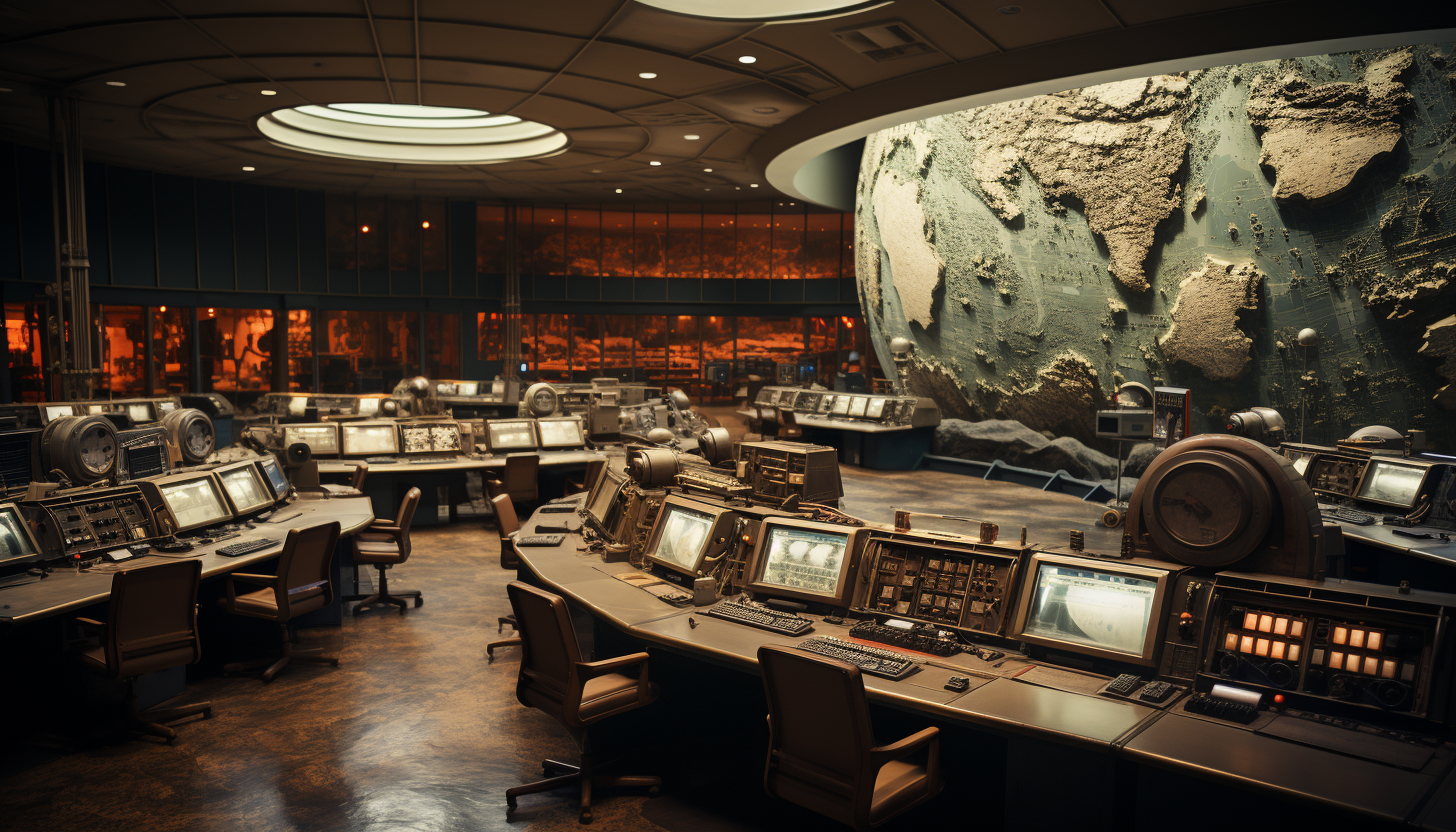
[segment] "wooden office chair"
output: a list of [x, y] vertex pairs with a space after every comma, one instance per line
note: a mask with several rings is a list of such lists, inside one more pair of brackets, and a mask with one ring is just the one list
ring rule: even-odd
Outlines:
[[[519, 530], [520, 524], [512, 503], [508, 495], [502, 494], [491, 499], [495, 511], [500, 539], [500, 564], [502, 569], [515, 570], [520, 564], [511, 542]], [[493, 660], [493, 649], [520, 645], [522, 639], [518, 636], [489, 643], [486, 649], [488, 661]], [[503, 627], [508, 624], [517, 629], [517, 618], [513, 615], [498, 617], [498, 634], [503, 631]]]
[[139, 675], [195, 663], [200, 659], [200, 640], [197, 625], [197, 595], [202, 563], [196, 560], [180, 560], [167, 563], [117, 572], [112, 577], [107, 622], [77, 617], [77, 623], [102, 630], [100, 646], [77, 653], [78, 660], [89, 670], [108, 679], [123, 679], [126, 687], [127, 714], [130, 725], [141, 732], [164, 738], [169, 745], [175, 741], [176, 732], [162, 724], [201, 713], [206, 719], [212, 717], [211, 703], [205, 702], [173, 708], [139, 712], [134, 683]]
[[369, 466], [366, 461], [358, 460], [351, 476], [350, 486], [361, 492], [369, 472]]
[[764, 781], [766, 791], [860, 830], [872, 829], [938, 794], [942, 787], [938, 761], [938, 728], [931, 727], [890, 745], [875, 747], [861, 671], [852, 665], [787, 647], [761, 645], [758, 655], [768, 701], [770, 738]]
[[416, 607], [423, 606], [421, 591], [409, 590], [391, 591], [388, 584], [388, 568], [407, 562], [411, 551], [410, 532], [413, 517], [421, 497], [420, 488], [411, 488], [401, 502], [397, 516], [393, 521], [376, 519], [367, 529], [352, 538], [353, 558], [356, 563], [374, 565], [378, 571], [378, 587], [376, 593], [362, 600], [352, 611], [356, 615], [372, 605], [387, 604], [397, 606], [402, 616], [412, 598]]
[[[593, 662], [583, 662], [564, 599], [515, 580], [507, 588], [523, 640], [523, 655], [517, 683], [517, 699], [524, 705], [542, 710], [565, 726], [581, 750], [580, 766], [549, 760], [543, 762], [544, 770], [563, 772], [559, 776], [506, 790], [508, 808], [515, 808], [519, 796], [577, 784], [580, 789], [580, 822], [587, 823], [591, 821], [590, 800], [593, 786], [646, 786], [655, 794], [662, 780], [654, 776], [601, 776], [594, 773], [588, 728], [607, 718], [650, 704], [658, 697], [657, 687], [649, 682], [646, 652]], [[635, 666], [639, 668], [636, 678], [617, 672]]]
[[596, 481], [606, 464], [606, 459], [595, 459], [589, 462], [580, 480], [575, 480], [569, 477], [566, 478], [566, 493], [571, 494], [588, 491]]
[[500, 471], [499, 477], [485, 476], [484, 481], [488, 496], [494, 497], [500, 494], [507, 494], [517, 504], [530, 504], [539, 501], [538, 484], [539, 458], [535, 453], [528, 454], [511, 454], [506, 457], [505, 465]]
[[[279, 561], [276, 576], [233, 572], [227, 577], [226, 596], [221, 601], [223, 608], [233, 614], [272, 621], [278, 624], [281, 634], [281, 649], [275, 660], [271, 657], [243, 663], [232, 663], [224, 666], [225, 672], [240, 672], [268, 665], [262, 679], [268, 683], [291, 661], [339, 666], [337, 658], [318, 655], [323, 648], [293, 648], [289, 627], [293, 618], [332, 605], [335, 594], [331, 565], [340, 532], [340, 523], [334, 522], [289, 531]], [[238, 584], [259, 588], [239, 593]]]

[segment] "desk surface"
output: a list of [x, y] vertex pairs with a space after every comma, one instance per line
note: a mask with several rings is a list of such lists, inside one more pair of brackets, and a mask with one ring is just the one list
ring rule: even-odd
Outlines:
[[[1344, 539], [1392, 551], [1405, 553], [1423, 559], [1450, 565], [1456, 565], [1456, 542], [1444, 542], [1438, 536], [1441, 530], [1418, 526], [1402, 530], [1430, 534], [1431, 538], [1417, 538], [1396, 534], [1394, 526], [1387, 526], [1378, 523], [1366, 526], [1339, 522]], [[1336, 522], [1333, 517], [1326, 516], [1326, 522]]]
[[[369, 463], [370, 474], [443, 472], [479, 470], [504, 467], [507, 455], [492, 455], [479, 458], [466, 455], [447, 462], [413, 463], [404, 461], [385, 463]], [[605, 458], [605, 452], [590, 450], [567, 450], [563, 451], [535, 451], [543, 468], [587, 465], [593, 460]], [[362, 459], [318, 460], [319, 474], [351, 474]], [[520, 453], [534, 453], [529, 450]]]
[[[203, 578], [241, 570], [249, 565], [278, 557], [288, 530], [339, 520], [342, 536], [352, 535], [368, 526], [374, 519], [370, 501], [361, 497], [297, 501], [277, 507], [270, 521], [257, 523], [254, 530], [244, 530], [240, 536], [209, 545], [198, 546], [186, 555], [201, 560]], [[0, 588], [0, 623], [18, 623], [60, 614], [107, 600], [112, 582], [112, 572], [83, 572], [62, 568], [54, 571], [44, 579], [32, 578], [26, 583]], [[214, 553], [221, 547], [260, 538], [277, 538], [278, 544], [240, 557], [225, 557]]]

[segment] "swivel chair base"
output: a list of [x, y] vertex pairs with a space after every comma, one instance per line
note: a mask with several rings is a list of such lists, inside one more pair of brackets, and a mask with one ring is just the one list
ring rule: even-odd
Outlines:
[[[522, 643], [520, 636], [513, 637], [488, 643], [486, 649], [488, 662], [493, 660], [493, 651], [498, 648], [520, 646]], [[507, 624], [511, 625], [515, 630], [516, 626], [515, 615], [498, 617], [498, 633], [503, 632], [503, 627]]]
[[544, 780], [508, 789], [506, 794], [508, 811], [517, 807], [517, 798], [522, 795], [544, 792], [567, 786], [577, 786], [580, 790], [580, 809], [579, 822], [585, 824], [592, 821], [590, 801], [593, 787], [647, 787], [649, 796], [656, 797], [660, 790], [661, 778], [656, 776], [625, 775], [611, 776], [597, 775], [593, 773], [591, 753], [583, 752], [580, 766], [550, 759], [543, 761], [542, 766], [545, 773], [558, 775]]
[[402, 590], [391, 592], [388, 585], [387, 570], [383, 568], [384, 564], [379, 564], [379, 585], [376, 593], [365, 598], [353, 608], [353, 614], [358, 615], [368, 607], [385, 604], [397, 606], [402, 616], [410, 604], [407, 599], [412, 599], [415, 607], [423, 606], [422, 592], [414, 590]]
[[321, 655], [323, 647], [294, 648], [286, 625], [280, 625], [283, 631], [281, 655], [243, 662], [226, 664], [223, 669], [225, 673], [235, 673], [251, 671], [266, 666], [261, 677], [265, 683], [269, 682], [291, 662], [326, 665], [338, 667], [340, 659]]
[[130, 728], [141, 733], [162, 738], [169, 746], [175, 742], [177, 735], [175, 731], [164, 724], [200, 714], [206, 719], [212, 718], [212, 707], [210, 701], [168, 708], [157, 708], [139, 712], [136, 695], [129, 690], [127, 700], [127, 723]]

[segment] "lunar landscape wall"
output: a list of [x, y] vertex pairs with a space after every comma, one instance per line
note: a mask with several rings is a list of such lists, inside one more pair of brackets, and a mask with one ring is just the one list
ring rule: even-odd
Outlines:
[[[1091, 440], [1093, 413], [1122, 380], [1193, 388], [1200, 431], [1222, 431], [1226, 414], [1261, 403], [1281, 410], [1297, 440], [1302, 403], [1305, 441], [1328, 443], [1370, 423], [1427, 430], [1444, 449], [1456, 447], [1456, 187], [1456, 63], [1450, 44], [1422, 44], [1399, 49], [1316, 56], [1137, 79], [972, 109], [884, 130], [866, 141], [858, 190], [856, 251], [861, 302], [879, 350], [898, 334], [916, 342], [915, 392], [936, 397], [948, 417], [1017, 420], [1031, 428]], [[1295, 335], [1308, 326], [1319, 334], [1314, 347], [1299, 346]]]

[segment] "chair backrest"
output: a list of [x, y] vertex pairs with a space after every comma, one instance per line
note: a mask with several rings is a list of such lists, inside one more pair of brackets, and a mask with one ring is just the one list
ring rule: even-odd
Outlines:
[[421, 492], [419, 488], [411, 487], [401, 502], [396, 519], [396, 524], [401, 531], [399, 539], [400, 563], [408, 559], [411, 550], [410, 533], [413, 518], [421, 498]]
[[325, 607], [333, 603], [334, 593], [331, 565], [340, 533], [340, 522], [335, 522], [290, 530], [285, 541], [277, 572], [283, 579], [276, 587], [276, 601], [280, 621], [287, 621], [293, 616], [289, 604], [290, 592], [317, 586], [323, 589]]
[[539, 457], [533, 453], [528, 454], [511, 454], [507, 456], [501, 478], [505, 490], [515, 501], [532, 502], [538, 499], [537, 485], [538, 481]]
[[511, 544], [510, 537], [520, 529], [520, 523], [513, 504], [508, 494], [500, 494], [491, 499], [495, 512], [500, 540], [500, 559], [501, 567], [505, 569], [513, 569], [518, 566], [519, 561]]
[[[108, 674], [114, 677], [135, 675], [178, 665], [195, 663], [200, 657], [196, 604], [202, 564], [197, 560], [177, 560], [169, 563], [121, 571], [113, 574], [105, 641], [103, 648]], [[157, 657], [176, 652], [174, 659], [159, 667]]]
[[369, 467], [367, 462], [361, 460], [356, 462], [356, 466], [352, 475], [350, 485], [357, 490], [361, 491], [369, 472]]
[[537, 589], [519, 581], [512, 581], [507, 588], [523, 649], [517, 686], [517, 697], [522, 704], [545, 711], [569, 727], [581, 727], [578, 715], [582, 688], [576, 668], [581, 656], [566, 604], [560, 596]]
[[873, 794], [870, 751], [874, 744], [867, 701], [860, 670], [849, 664], [785, 647], [766, 645], [759, 648], [758, 655], [769, 707], [770, 745], [764, 785], [769, 793], [855, 826], [855, 804], [863, 800], [866, 812]]

